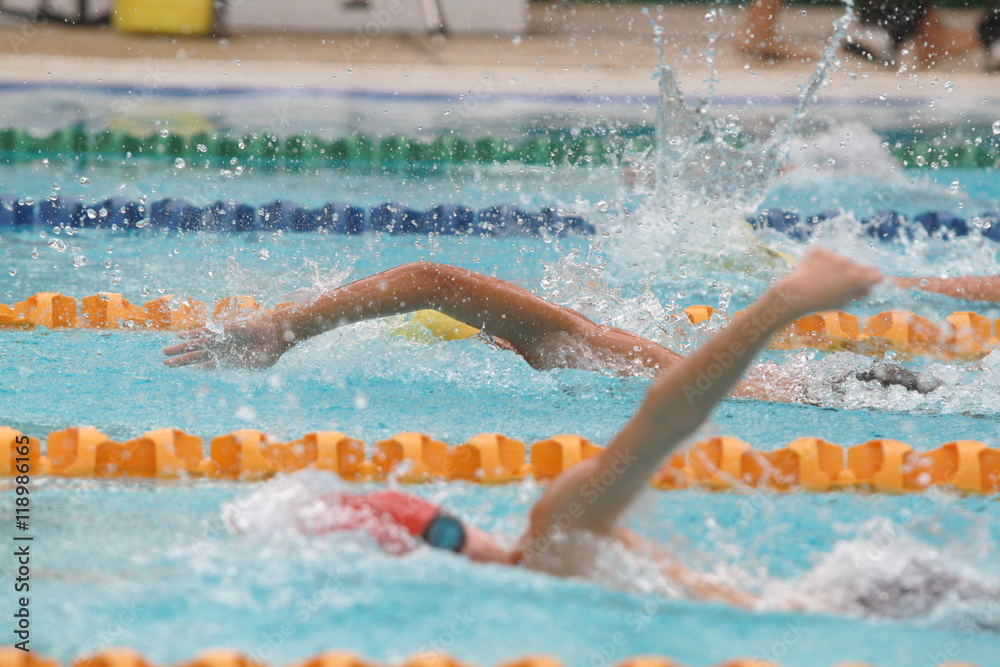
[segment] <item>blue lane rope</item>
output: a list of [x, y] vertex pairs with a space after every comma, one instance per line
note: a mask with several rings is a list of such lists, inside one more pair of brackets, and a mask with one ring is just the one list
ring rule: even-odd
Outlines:
[[[862, 228], [868, 236], [887, 242], [912, 240], [921, 227], [929, 236], [944, 239], [968, 236], [976, 230], [985, 238], [1000, 242], [1000, 211], [986, 212], [974, 218], [967, 219], [950, 212], [933, 210], [924, 212], [910, 218], [898, 211], [884, 210], [861, 220]], [[829, 210], [806, 216], [793, 209], [767, 209], [746, 219], [756, 229], [768, 228], [781, 232], [795, 239], [804, 241], [809, 239], [815, 227], [823, 222], [844, 215], [844, 210]]]
[[595, 228], [582, 217], [562, 214], [552, 207], [544, 207], [537, 211], [526, 211], [512, 205], [499, 205], [477, 210], [457, 204], [443, 204], [427, 210], [419, 210], [394, 203], [386, 203], [369, 209], [341, 202], [332, 202], [317, 208], [302, 207], [292, 202], [280, 200], [257, 206], [231, 201], [219, 201], [199, 208], [181, 199], [166, 199], [147, 205], [123, 198], [114, 198], [88, 206], [76, 200], [57, 198], [31, 203], [13, 196], [0, 196], [0, 227], [57, 226], [128, 229], [146, 227], [165, 229], [245, 232], [278, 230], [340, 234], [358, 234], [377, 231], [393, 234], [414, 234], [431, 233], [485, 236], [525, 236], [581, 234], [595, 234]]
[[[232, 232], [274, 231], [323, 232], [334, 234], [359, 234], [376, 231], [392, 234], [417, 234], [432, 233], [499, 237], [583, 234], [596, 234], [595, 225], [579, 216], [562, 214], [550, 206], [529, 212], [512, 205], [497, 205], [477, 210], [458, 204], [442, 204], [427, 210], [419, 210], [391, 202], [368, 208], [341, 202], [331, 202], [317, 208], [307, 208], [283, 199], [256, 206], [230, 200], [199, 207], [180, 199], [165, 199], [148, 205], [124, 198], [112, 198], [89, 206], [73, 199], [58, 197], [37, 202], [12, 195], [2, 195], [0, 199], [0, 229], [36, 226], [61, 226], [106, 229], [148, 228]], [[870, 237], [889, 242], [913, 238], [920, 228], [932, 236], [945, 239], [967, 236], [977, 231], [985, 238], [1000, 242], [1000, 211], [987, 212], [971, 220], [946, 211], [927, 211], [910, 218], [897, 211], [885, 210], [863, 219], [860, 225]], [[793, 209], [767, 209], [746, 219], [756, 229], [773, 229], [798, 240], [808, 240], [817, 224], [844, 214], [837, 209], [805, 216]]]

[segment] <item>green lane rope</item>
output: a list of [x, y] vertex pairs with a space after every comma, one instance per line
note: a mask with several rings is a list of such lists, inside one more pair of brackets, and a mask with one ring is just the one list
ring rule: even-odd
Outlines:
[[379, 138], [356, 134], [328, 141], [311, 134], [297, 134], [283, 139], [271, 133], [249, 133], [240, 138], [216, 132], [202, 132], [188, 136], [159, 131], [141, 137], [121, 130], [107, 130], [90, 135], [79, 126], [58, 130], [46, 136], [35, 136], [23, 128], [0, 129], [0, 161], [12, 163], [45, 158], [52, 160], [156, 158], [189, 162], [230, 162], [242, 164], [293, 164], [364, 168], [369, 167], [394, 167], [472, 163], [489, 164], [519, 163], [533, 165], [600, 165], [617, 163], [623, 155], [643, 153], [653, 145], [653, 136], [605, 137], [589, 134], [566, 139], [557, 136], [539, 135], [516, 141], [492, 136], [469, 139], [450, 134], [431, 139], [394, 135]]
[[[380, 137], [354, 134], [326, 140], [307, 132], [283, 138], [268, 132], [252, 132], [242, 136], [231, 136], [223, 132], [204, 132], [188, 135], [159, 131], [143, 136], [116, 129], [90, 133], [78, 126], [63, 128], [44, 136], [37, 136], [20, 126], [0, 130], [0, 163], [18, 163], [42, 159], [54, 161], [157, 159], [189, 163], [258, 165], [323, 166], [354, 169], [405, 169], [467, 164], [501, 164], [598, 166], [619, 163], [625, 156], [640, 155], [651, 149], [656, 141], [651, 127], [638, 125], [619, 129], [593, 128], [582, 132], [554, 131], [516, 140], [492, 136], [466, 138], [450, 133], [433, 138], [417, 138], [401, 134]], [[905, 168], [1000, 168], [1000, 142], [980, 139], [960, 141], [891, 141], [884, 144]], [[736, 139], [736, 145], [747, 142], [746, 137]]]

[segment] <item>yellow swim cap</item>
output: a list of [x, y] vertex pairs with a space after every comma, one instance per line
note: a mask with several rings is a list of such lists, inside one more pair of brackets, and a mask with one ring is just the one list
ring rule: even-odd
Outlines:
[[456, 340], [465, 339], [476, 335], [479, 330], [435, 310], [421, 310], [414, 313], [406, 323], [392, 332], [393, 335], [402, 336], [412, 340], [423, 340], [429, 342], [435, 339], [440, 340]]

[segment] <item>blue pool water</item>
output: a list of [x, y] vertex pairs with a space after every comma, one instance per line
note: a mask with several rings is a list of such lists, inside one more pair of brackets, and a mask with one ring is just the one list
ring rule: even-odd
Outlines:
[[[999, 585], [1000, 512], [995, 496], [676, 492], [648, 494], [632, 516], [636, 529], [673, 547], [692, 565], [763, 593], [768, 609], [750, 612], [670, 594], [645, 562], [622, 562], [589, 580], [562, 580], [521, 570], [483, 567], [425, 548], [401, 560], [385, 556], [361, 537], [304, 537], [289, 529], [304, 498], [339, 485], [332, 477], [307, 471], [261, 483], [41, 481], [33, 493], [36, 650], [63, 659], [106, 645], [133, 645], [154, 661], [176, 662], [210, 646], [232, 646], [278, 665], [335, 646], [392, 662], [421, 649], [441, 649], [482, 665], [530, 652], [556, 654], [569, 665], [611, 664], [627, 655], [657, 652], [697, 667], [740, 655], [757, 655], [802, 667], [854, 660], [884, 665], [935, 665], [947, 658], [989, 664], [1000, 648], [1000, 607], [994, 598], [960, 599], [971, 587]], [[208, 302], [232, 294], [251, 294], [267, 306], [304, 287], [328, 287], [420, 258], [454, 264], [512, 281], [594, 317], [686, 351], [720, 324], [680, 325], [680, 308], [700, 302], [732, 312], [745, 306], [784, 270], [750, 246], [713, 258], [681, 256], [619, 229], [661, 223], [643, 207], [650, 194], [629, 189], [616, 169], [463, 167], [441, 175], [251, 172], [240, 175], [152, 164], [93, 167], [36, 163], [0, 167], [0, 191], [42, 199], [55, 193], [94, 202], [111, 196], [182, 197], [201, 205], [225, 195], [257, 204], [283, 197], [310, 206], [337, 199], [369, 206], [392, 200], [423, 209], [437, 204], [553, 206], [589, 217], [600, 229], [598, 236], [543, 239], [182, 233], [153, 230], [0, 230], [0, 302], [11, 303], [50, 289], [77, 296], [113, 290], [138, 303], [172, 292]], [[637, 407], [650, 381], [570, 370], [536, 373], [518, 358], [472, 341], [426, 344], [390, 335], [398, 320], [342, 328], [300, 346], [267, 371], [165, 369], [160, 349], [176, 338], [163, 332], [0, 331], [0, 422], [37, 436], [73, 425], [92, 424], [119, 441], [165, 425], [208, 437], [239, 428], [259, 428], [286, 440], [319, 429], [338, 429], [369, 442], [412, 429], [456, 445], [479, 432], [500, 432], [529, 442], [569, 431], [604, 445]], [[807, 434], [848, 446], [876, 437], [896, 437], [924, 450], [964, 437], [1000, 447], [1000, 363], [993, 354], [972, 368], [919, 359], [907, 363], [938, 373], [949, 385], [925, 397], [848, 382], [839, 393], [828, 382], [869, 362], [861, 356], [807, 352], [765, 354], [787, 372], [814, 378], [817, 406], [726, 400], [716, 411], [709, 429], [771, 450]], [[905, 245], [881, 245], [861, 231], [858, 220], [876, 209], [994, 211], [1000, 176], [984, 171], [903, 172], [866, 136], [844, 149], [838, 138], [857, 118], [833, 121], [828, 148], [792, 151], [791, 168], [772, 185], [759, 205], [847, 212], [816, 235], [822, 243], [898, 274], [1000, 273], [999, 246], [973, 238], [950, 241], [920, 238]], [[446, 484], [413, 487], [512, 544], [540, 487], [527, 483], [498, 487]], [[1000, 307], [882, 287], [851, 310], [861, 316], [899, 307], [938, 320], [953, 310], [973, 309], [996, 320]], [[479, 131], [523, 131], [529, 111], [517, 106], [475, 126]], [[760, 239], [794, 256], [805, 244], [766, 232]], [[860, 603], [887, 589], [898, 597], [873, 615]], [[414, 129], [401, 106], [384, 102], [394, 129]], [[812, 601], [808, 612], [781, 611], [797, 595]], [[178, 107], [213, 108], [212, 101], [177, 97]], [[231, 128], [259, 120], [252, 111], [228, 120]], [[333, 127], [350, 130], [350, 104]], [[631, 120], [644, 120], [643, 112], [621, 102]], [[11, 559], [1, 559], [6, 581]]]

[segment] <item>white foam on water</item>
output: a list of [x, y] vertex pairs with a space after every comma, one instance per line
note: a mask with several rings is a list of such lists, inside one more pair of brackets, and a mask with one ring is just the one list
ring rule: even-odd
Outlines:
[[[740, 147], [736, 142], [743, 132], [742, 122], [735, 115], [714, 119], [709, 114], [713, 92], [689, 106], [679, 83], [677, 68], [665, 62], [662, 28], [653, 21], [659, 60], [654, 76], [659, 86], [656, 147], [642, 172], [653, 180], [652, 193], [632, 215], [606, 230], [611, 239], [609, 248], [620, 262], [637, 263], [655, 269], [671, 264], [724, 260], [744, 266], [777, 266], [781, 264], [754, 236], [744, 218], [757, 209], [787, 161], [790, 143], [798, 124], [828, 78], [836, 57], [835, 48], [850, 22], [851, 8], [838, 20], [827, 50], [810, 79], [799, 92], [795, 110], [763, 140], [752, 140]], [[711, 67], [713, 56], [710, 44], [705, 56]]]
[[[860, 525], [857, 538], [841, 541], [811, 569], [796, 580], [789, 582], [771, 581], [764, 587], [763, 604], [765, 608], [788, 608], [886, 618], [951, 618], [956, 620], [995, 605], [1000, 598], [1000, 581], [975, 566], [970, 551], [988, 549], [988, 537], [982, 538], [973, 547], [953, 545], [935, 546], [917, 538], [912, 527], [904, 527], [885, 519], [874, 519]], [[994, 630], [1000, 630], [1000, 624], [995, 624]]]

